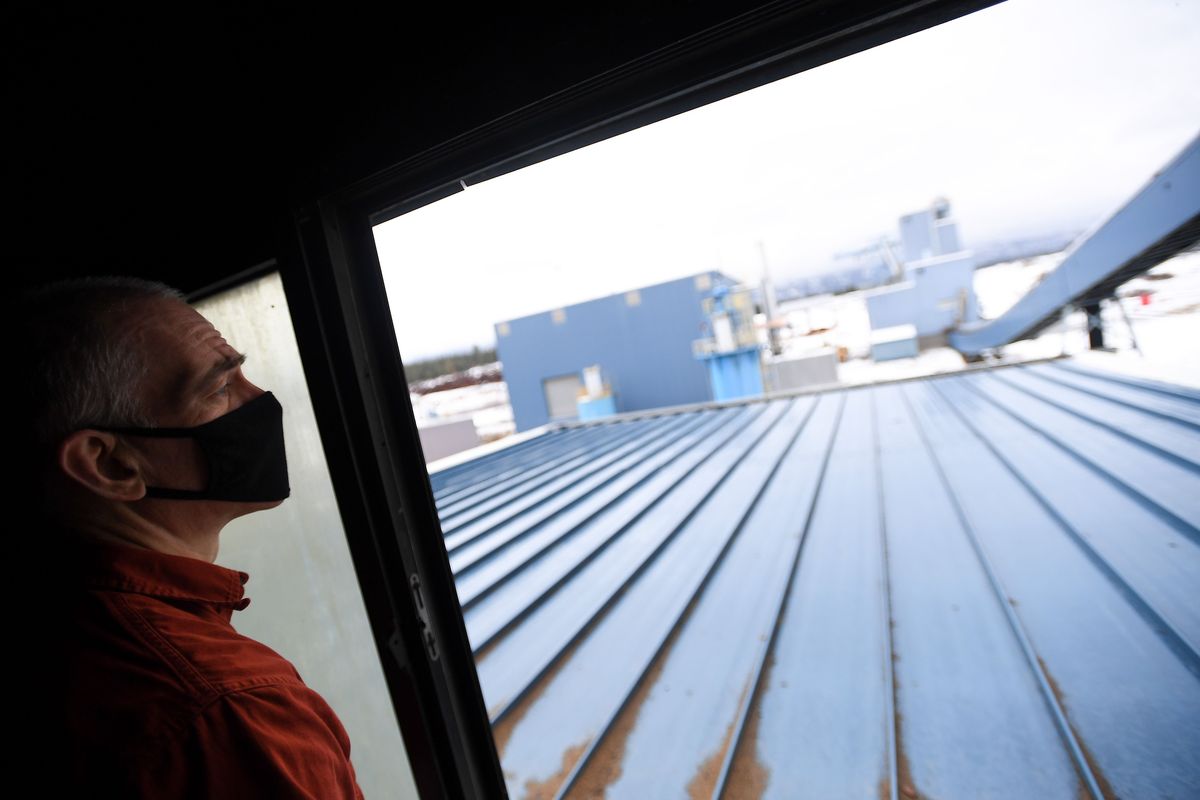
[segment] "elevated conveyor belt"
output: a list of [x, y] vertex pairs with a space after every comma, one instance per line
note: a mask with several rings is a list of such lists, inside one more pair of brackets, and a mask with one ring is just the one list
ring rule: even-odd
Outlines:
[[1063, 307], [1087, 305], [1111, 296], [1118, 286], [1200, 240], [1200, 135], [1116, 213], [1072, 244], [1064, 261], [1004, 314], [993, 320], [966, 326], [950, 334], [950, 344], [966, 356], [977, 356], [985, 351], [1021, 339], [1031, 338], [1057, 320]]

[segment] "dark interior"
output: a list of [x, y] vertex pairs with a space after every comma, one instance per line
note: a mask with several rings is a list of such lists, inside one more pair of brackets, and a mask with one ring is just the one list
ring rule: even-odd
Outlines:
[[522, 140], [491, 141], [493, 154], [580, 127], [584, 123], [727, 72], [764, 55], [902, 10], [887, 29], [886, 39], [984, 3], [840, 2], [823, 1], [735, 4], [695, 1], [592, 6], [586, 11], [463, 11], [458, 6], [310, 6], [283, 4], [123, 11], [91, 5], [21, 3], [6, 12], [9, 97], [5, 100], [14, 217], [10, 217], [10, 261], [24, 278], [105, 272], [145, 274], [193, 291], [277, 256], [278, 227], [296, 205], [413, 157], [579, 84], [604, 75], [589, 97], [568, 96], [552, 116], [523, 126]]

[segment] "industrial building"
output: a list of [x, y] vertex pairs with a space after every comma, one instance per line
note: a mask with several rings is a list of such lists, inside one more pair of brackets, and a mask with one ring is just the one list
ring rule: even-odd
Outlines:
[[885, 254], [893, 266], [896, 282], [867, 294], [867, 306], [873, 333], [872, 350], [875, 360], [914, 356], [921, 346], [944, 345], [948, 331], [978, 320], [978, 307], [973, 288], [974, 254], [961, 247], [956, 221], [952, 218], [949, 202], [939, 198], [927, 209], [905, 215], [900, 220], [901, 253], [898, 259], [884, 244]]
[[[719, 286], [734, 286], [736, 281], [718, 272], [710, 271], [495, 324], [498, 355], [502, 365], [518, 432], [553, 421], [578, 418], [589, 402], [600, 405], [604, 414], [636, 411], [711, 400], [713, 396], [706, 367], [692, 357], [694, 341], [702, 336], [708, 320], [701, 302]], [[589, 385], [584, 376], [589, 367], [598, 378]]]

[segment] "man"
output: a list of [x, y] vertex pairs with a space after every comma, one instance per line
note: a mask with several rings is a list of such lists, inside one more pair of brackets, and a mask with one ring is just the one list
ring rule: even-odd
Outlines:
[[247, 574], [215, 565], [221, 529], [238, 516], [278, 506], [289, 493], [279, 403], [242, 375], [243, 356], [169, 287], [133, 279], [107, 278], [55, 284], [27, 295], [19, 311], [22, 330], [30, 334], [23, 354], [31, 422], [25, 441], [37, 468], [31, 476], [43, 510], [39, 564], [52, 559], [53, 624], [44, 623], [54, 646], [44, 694], [57, 703], [54, 719], [67, 739], [53, 755], [60, 764], [56, 777], [81, 796], [362, 798], [351, 763], [349, 739], [333, 711], [282, 656], [233, 630], [231, 616], [250, 602], [243, 595]]

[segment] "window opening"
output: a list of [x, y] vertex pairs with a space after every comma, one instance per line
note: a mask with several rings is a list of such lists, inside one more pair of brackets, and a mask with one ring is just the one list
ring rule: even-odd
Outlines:
[[[1130, 254], [1100, 297], [1063, 292], [1056, 310], [1000, 344], [973, 350], [961, 337], [1006, 318], [1036, 286], [1065, 280], [1056, 270], [1197, 139], [1200, 16], [1178, 5], [1013, 1], [476, 185], [375, 227], [374, 233], [449, 558], [510, 793], [515, 797], [789, 792], [804, 784], [821, 796], [956, 796], [1024, 780], [1019, 795], [1064, 797], [1114, 780], [1132, 794], [1160, 789], [1176, 768], [1198, 777], [1188, 752], [1200, 742], [1161, 719], [1147, 719], [1166, 748], [1161, 769], [1125, 771], [1110, 727], [1067, 724], [1055, 675], [1082, 665], [1054, 647], [1054, 621], [1067, 612], [1041, 598], [1027, 607], [1000, 588], [1035, 584], [1036, 541], [1000, 537], [1036, 518], [1062, 564], [1106, 602], [1110, 595], [1077, 558], [1126, 558], [1076, 534], [1095, 522], [1052, 477], [1116, 475], [1181, 530], [1200, 522], [1178, 489], [1147, 483], [1089, 448], [1095, 425], [1175, 465], [1196, 462], [1168, 432], [1131, 432], [1107, 413], [1156, 391], [1182, 403], [1192, 395], [1128, 375], [1200, 384], [1194, 352], [1200, 261], [1179, 243], [1197, 238], [1194, 222], [1144, 237], [1173, 258], [1148, 270]], [[1170, 619], [1191, 620], [1193, 611], [1149, 580], [1125, 592]], [[1037, 741], [1038, 770], [1021, 759], [981, 777], [999, 734], [1017, 752]], [[1120, 380], [1083, 369], [1102, 323]], [[481, 445], [434, 460], [453, 425], [471, 421]], [[1155, 651], [1146, 657], [1198, 704], [1172, 657]], [[1078, 361], [980, 374], [979, 364], [1034, 362], [1068, 354]], [[1090, 642], [1124, 665], [1120, 638], [1098, 632]], [[1032, 462], [1008, 445], [1033, 431], [1042, 457]], [[935, 668], [933, 656], [962, 646], [963, 663]], [[1139, 515], [1106, 489], [1097, 506]], [[1190, 413], [1175, 405], [1146, 412], [1160, 420]], [[962, 380], [893, 383], [955, 372]], [[1048, 474], [1066, 449], [1080, 457]], [[1095, 392], [1104, 413], [1077, 394]]]

